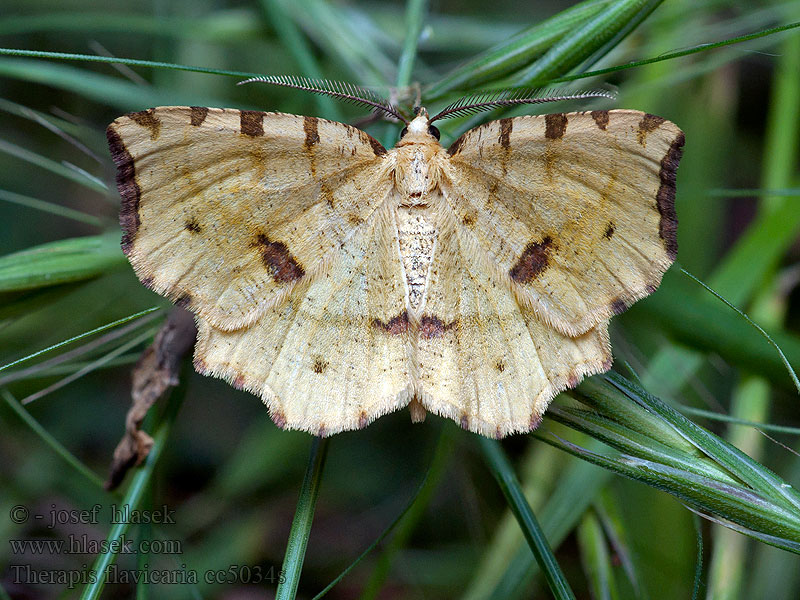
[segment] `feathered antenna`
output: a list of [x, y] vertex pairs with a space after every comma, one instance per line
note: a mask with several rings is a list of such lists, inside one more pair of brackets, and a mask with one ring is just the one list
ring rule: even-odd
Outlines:
[[451, 104], [430, 119], [429, 123], [439, 119], [457, 117], [469, 115], [499, 107], [523, 104], [536, 104], [566, 100], [594, 98], [601, 97], [611, 99], [616, 99], [616, 93], [608, 90], [593, 90], [568, 93], [559, 93], [555, 90], [523, 88], [524, 89], [509, 89], [494, 91], [481, 92], [464, 97]]
[[331, 96], [353, 104], [358, 104], [370, 108], [374, 111], [379, 111], [408, 125], [408, 120], [402, 116], [397, 107], [371, 90], [345, 82], [337, 81], [312, 79], [294, 76], [279, 75], [277, 76], [258, 76], [239, 82], [238, 85], [254, 82], [261, 82], [298, 89], [318, 94]]

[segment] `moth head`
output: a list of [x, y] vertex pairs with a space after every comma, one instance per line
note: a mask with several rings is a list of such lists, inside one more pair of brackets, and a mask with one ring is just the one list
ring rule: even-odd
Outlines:
[[415, 107], [414, 112], [416, 116], [413, 120], [409, 122], [407, 126], [402, 129], [400, 136], [401, 140], [408, 137], [421, 138], [433, 137], [438, 141], [440, 138], [440, 132], [435, 126], [431, 125], [429, 116], [427, 110], [423, 107]]

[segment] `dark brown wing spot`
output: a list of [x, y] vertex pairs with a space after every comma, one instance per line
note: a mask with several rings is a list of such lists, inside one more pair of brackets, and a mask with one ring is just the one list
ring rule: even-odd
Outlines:
[[606, 130], [609, 122], [609, 112], [606, 110], [599, 110], [597, 111], [592, 111], [590, 113], [596, 124], [601, 130]]
[[574, 388], [579, 384], [580, 380], [579, 376], [576, 374], [571, 374], [568, 379], [567, 383], [568, 389], [572, 389]]
[[245, 377], [242, 375], [237, 375], [231, 385], [235, 388], [235, 389], [240, 390], [244, 389], [245, 383]]
[[612, 310], [615, 315], [619, 315], [626, 311], [628, 307], [625, 301], [621, 299], [617, 298], [612, 303]]
[[263, 234], [259, 234], [256, 240], [250, 246], [257, 248], [261, 255], [263, 263], [271, 273], [274, 279], [280, 283], [289, 283], [303, 277], [305, 273], [303, 268], [289, 252], [286, 246], [283, 242], [269, 240], [267, 236]]
[[153, 277], [146, 277], [140, 280], [143, 285], [147, 288], [152, 290], [153, 289], [154, 279]]
[[362, 410], [359, 416], [358, 426], [361, 430], [362, 429], [366, 427], [368, 423], [368, 419], [367, 414], [366, 412]]
[[609, 222], [604, 233], [604, 238], [610, 240], [613, 236], [615, 232], [615, 226], [613, 222]]
[[545, 138], [554, 140], [562, 138], [566, 131], [568, 120], [566, 115], [562, 113], [546, 114], [545, 117]]
[[198, 222], [194, 219], [191, 219], [185, 223], [184, 228], [191, 233], [195, 234], [200, 233], [202, 229]]
[[685, 141], [684, 132], [680, 132], [661, 161], [660, 178], [660, 186], [656, 197], [657, 205], [660, 215], [659, 234], [663, 241], [668, 255], [672, 261], [676, 259], [678, 250], [677, 233], [678, 222], [675, 207], [676, 173], [682, 154], [682, 148]]
[[303, 127], [305, 134], [305, 139], [304, 143], [306, 150], [310, 150], [315, 145], [319, 143], [320, 139], [318, 132], [318, 118], [310, 116], [304, 116]]
[[129, 255], [140, 224], [140, 218], [138, 212], [141, 192], [135, 177], [134, 159], [128, 151], [112, 123], [107, 129], [107, 138], [112, 158], [117, 168], [116, 180], [121, 199], [120, 214], [119, 218], [122, 231], [121, 247], [124, 254]]
[[159, 118], [155, 116], [155, 109], [153, 108], [147, 110], [131, 113], [127, 115], [128, 117], [139, 125], [148, 128], [150, 131], [150, 136], [151, 140], [156, 140], [159, 136], [160, 132], [161, 122]]
[[209, 111], [207, 107], [192, 106], [190, 109], [190, 122], [192, 126], [199, 126], [203, 123], [206, 118]]
[[640, 145], [645, 146], [646, 144], [646, 139], [648, 134], [658, 128], [661, 124], [665, 122], [665, 118], [647, 113], [643, 115], [638, 127], [637, 138]]
[[497, 371], [501, 373], [504, 372], [505, 368], [505, 362], [501, 360], [497, 360], [495, 364], [495, 367]]
[[347, 214], [347, 220], [351, 225], [355, 227], [363, 223], [361, 216], [354, 212]]
[[276, 411], [270, 415], [273, 421], [277, 427], [281, 429], [285, 428], [287, 422], [284, 414], [280, 411]]
[[318, 374], [322, 374], [326, 370], [330, 363], [319, 357], [317, 357], [314, 362], [312, 369], [314, 373]]
[[542, 416], [535, 413], [531, 415], [529, 423], [529, 427], [531, 431], [537, 429], [541, 424], [542, 420]]
[[324, 183], [322, 183], [320, 187], [320, 198], [325, 201], [330, 208], [334, 208], [334, 199], [333, 192], [329, 186]]
[[476, 216], [473, 212], [468, 212], [463, 216], [462, 221], [464, 225], [471, 228], [475, 225], [476, 220]]
[[465, 413], [463, 413], [460, 418], [460, 422], [459, 422], [462, 429], [468, 430], [469, 428], [469, 416]]
[[453, 156], [459, 152], [465, 140], [466, 133], [461, 136], [449, 147], [447, 151], [448, 155]]
[[192, 301], [192, 297], [187, 294], [182, 296], [175, 301], [175, 306], [185, 309], [189, 307]]
[[209, 370], [205, 362], [200, 358], [194, 355], [193, 362], [193, 366], [196, 372], [202, 375], [207, 374]]
[[326, 425], [322, 422], [319, 426], [317, 434], [318, 437], [326, 437], [328, 433]]
[[513, 122], [511, 118], [504, 118], [499, 121], [500, 125], [500, 131], [498, 139], [498, 143], [504, 148], [506, 149], [510, 147], [510, 136], [512, 132], [513, 128]]
[[365, 132], [358, 130], [361, 141], [370, 145], [373, 151], [376, 156], [381, 156], [387, 153], [386, 149], [375, 139], [371, 136]]
[[435, 316], [424, 315], [420, 321], [420, 334], [425, 339], [434, 339], [442, 336], [447, 331], [454, 327], [458, 321], [454, 321], [446, 325], [442, 320]]
[[509, 274], [513, 280], [519, 283], [525, 284], [529, 283], [547, 269], [549, 265], [550, 257], [551, 252], [556, 248], [552, 238], [548, 235], [543, 238], [540, 242], [533, 242], [529, 243], [515, 265], [510, 269]]
[[242, 134], [253, 137], [264, 136], [263, 123], [263, 119], [264, 113], [259, 111], [254, 111], [242, 110], [240, 113], [240, 130]]
[[394, 317], [386, 323], [379, 319], [375, 318], [372, 322], [373, 327], [381, 329], [392, 335], [398, 335], [405, 334], [409, 328], [409, 320], [407, 311], [403, 311], [400, 315]]

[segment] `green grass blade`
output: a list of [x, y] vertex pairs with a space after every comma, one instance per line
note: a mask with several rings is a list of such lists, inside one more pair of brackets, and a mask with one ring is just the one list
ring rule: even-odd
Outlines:
[[692, 596], [692, 600], [697, 600], [700, 596], [700, 592], [702, 588], [703, 580], [703, 558], [704, 554], [703, 549], [704, 546], [703, 539], [702, 523], [696, 514], [693, 520], [693, 523], [695, 528], [697, 543], [697, 549], [695, 575]]
[[329, 438], [313, 437], [307, 469], [303, 480], [295, 514], [290, 533], [282, 569], [282, 574], [286, 579], [277, 586], [275, 600], [290, 600], [295, 598], [301, 573], [312, 522], [321, 479], [327, 453]]
[[370, 553], [389, 535], [417, 501], [419, 496], [427, 482], [427, 473], [408, 502], [399, 514], [363, 552], [349, 565], [332, 581], [316, 595], [311, 600], [319, 600], [323, 597], [344, 578]]
[[786, 368], [799, 394], [800, 392], [800, 382], [796, 373], [778, 344], [771, 338], [767, 332], [751, 319], [743, 312], [699, 279], [681, 267], [680, 271], [700, 285], [710, 293], [737, 313], [758, 331], [775, 349]]
[[40, 424], [6, 388], [0, 389], [0, 393], [7, 404], [31, 430], [49, 446], [72, 467], [86, 479], [95, 487], [102, 490], [104, 482], [102, 478], [96, 474], [73, 454]]
[[417, 527], [423, 515], [430, 503], [444, 473], [452, 453], [453, 437], [453, 428], [450, 424], [446, 424], [439, 438], [430, 467], [426, 475], [426, 484], [417, 501], [412, 507], [409, 514], [400, 524], [391, 540], [381, 555], [379, 560], [364, 587], [360, 599], [371, 600], [381, 597], [381, 590], [389, 574], [394, 559], [407, 542], [413, 532]]
[[114, 321], [68, 339], [20, 358], [4, 365], [0, 366], [0, 372], [51, 351], [62, 347], [89, 336], [105, 331], [146, 315], [155, 311], [160, 310], [160, 307], [152, 307], [128, 316]]
[[600, 56], [612, 48], [612, 43], [617, 43], [664, 0], [622, 0], [607, 7], [574, 31], [569, 33], [557, 42], [538, 60], [512, 77], [509, 83], [514, 86], [532, 85], [536, 82], [549, 80], [567, 72], [593, 56]]
[[75, 362], [71, 364], [65, 364], [100, 348], [148, 324], [158, 317], [158, 313], [150, 313], [128, 324], [107, 332], [107, 333], [72, 349], [61, 353], [51, 358], [31, 366], [17, 370], [13, 370], [0, 376], [0, 387], [13, 382], [38, 377], [44, 377], [65, 372], [71, 374], [85, 366]]
[[122, 64], [130, 66], [138, 66], [159, 69], [177, 70], [234, 77], [244, 79], [248, 79], [260, 75], [258, 73], [217, 69], [157, 61], [111, 57], [73, 53], [53, 52], [7, 48], [0, 48], [0, 55], [60, 60], [94, 62], [112, 64]]
[[[137, 510], [140, 502], [152, 479], [156, 465], [166, 446], [170, 431], [186, 393], [186, 374], [181, 375], [181, 384], [172, 391], [169, 397], [164, 415], [156, 427], [153, 436], [153, 444], [147, 457], [143, 464], [135, 470], [131, 481], [121, 501], [121, 506], [127, 506], [132, 511]], [[98, 555], [92, 567], [97, 576], [96, 581], [87, 585], [81, 595], [81, 600], [95, 600], [99, 599], [108, 577], [108, 568], [117, 560], [117, 553], [109, 551]], [[130, 523], [124, 521], [113, 525], [106, 539], [110, 551], [114, 547], [113, 543], [119, 544], [119, 540], [128, 530]]]
[[760, 30], [752, 33], [734, 37], [718, 42], [700, 44], [687, 49], [663, 54], [659, 56], [641, 60], [634, 61], [621, 65], [589, 71], [583, 73], [558, 77], [542, 82], [551, 84], [574, 81], [581, 79], [594, 77], [664, 61], [683, 57], [727, 46], [741, 43], [776, 34], [800, 27], [800, 22], [788, 24]]
[[119, 247], [119, 234], [115, 232], [110, 234], [74, 238], [45, 244], [0, 257], [0, 292], [29, 290], [92, 278], [127, 263], [126, 259]]
[[615, 600], [620, 597], [617, 591], [613, 575], [613, 570], [611, 560], [611, 553], [600, 521], [594, 511], [587, 511], [578, 526], [576, 533], [581, 559], [592, 593], [592, 598], [599, 600]]
[[607, 7], [614, 0], [586, 0], [542, 22], [525, 29], [507, 40], [468, 61], [426, 88], [424, 95], [427, 102], [438, 100], [448, 93], [459, 90], [470, 90], [510, 74], [528, 64], [543, 53], [568, 32], [581, 25]]
[[[556, 548], [572, 532], [601, 489], [611, 480], [612, 474], [587, 462], [581, 461], [572, 461], [559, 479], [556, 486], [539, 512], [541, 521], [547, 538]], [[521, 547], [509, 561], [506, 568], [496, 574], [494, 589], [488, 596], [483, 586], [472, 587], [465, 596], [465, 600], [477, 600], [489, 597], [498, 600], [527, 597], [526, 588], [535, 576], [539, 574], [539, 566], [528, 547]], [[585, 446], [598, 452], [602, 446], [598, 441], [588, 438]]]
[[0, 34], [5, 36], [47, 32], [59, 33], [76, 32], [84, 36], [94, 33], [111, 33], [136, 34], [143, 37], [160, 36], [179, 39], [184, 38], [194, 42], [203, 41], [251, 44], [263, 37], [263, 30], [254, 11], [246, 9], [210, 11], [204, 15], [195, 17], [186, 15], [176, 16], [160, 14], [156, 15], [129, 13], [93, 12], [86, 10], [59, 13], [50, 11], [43, 15], [33, 14], [0, 18]]
[[748, 189], [738, 188], [730, 188], [726, 189], [712, 189], [707, 191], [708, 196], [713, 196], [730, 198], [759, 196], [778, 197], [791, 197], [800, 198], [800, 188], [772, 189], [766, 189], [752, 188]]
[[[410, 526], [403, 527], [404, 531], [399, 531], [394, 538], [401, 537], [400, 543], [395, 543], [384, 552], [384, 556], [395, 554], [400, 544], [404, 543], [410, 533], [417, 524], [422, 512], [427, 508], [435, 490], [444, 472], [451, 453], [453, 437], [451, 433], [451, 428], [447, 426], [440, 434], [438, 442], [429, 466], [421, 482], [405, 507], [387, 528], [347, 567], [334, 580], [311, 600], [318, 600], [324, 596], [338, 583], [391, 532], [401, 523], [411, 522]], [[390, 559], [382, 561], [387, 567], [375, 567], [361, 597], [377, 597], [391, 562]], [[370, 589], [375, 590], [371, 594]]]
[[758, 492], [786, 510], [800, 510], [800, 494], [793, 487], [789, 486], [772, 471], [754, 460], [724, 440], [693, 422], [665, 403], [614, 372], [595, 380], [602, 380], [611, 385], [645, 409], [654, 413], [674, 427], [676, 431], [706, 455], [725, 468], [737, 478], [751, 486]]
[[732, 483], [737, 483], [727, 473], [709, 461], [700, 460], [697, 453], [689, 453], [661, 442], [656, 436], [647, 436], [628, 428], [624, 422], [618, 423], [596, 412], [564, 408], [551, 408], [548, 414], [551, 419], [583, 432], [625, 453], [638, 456], [670, 466]]
[[477, 436], [484, 457], [492, 473], [496, 479], [511, 509], [518, 521], [521, 529], [548, 582], [551, 591], [557, 600], [572, 599], [576, 597], [569, 586], [544, 534], [524, 495], [511, 465], [502, 450], [498, 442], [482, 436]]
[[150, 339], [154, 336], [159, 328], [155, 327], [142, 333], [130, 340], [122, 344], [96, 360], [73, 372], [45, 388], [31, 394], [21, 400], [22, 405], [26, 405], [35, 401], [63, 387], [100, 368], [124, 353]]
[[800, 435], [800, 428], [796, 427], [784, 426], [758, 422], [717, 413], [710, 411], [681, 405], [676, 408], [683, 413], [699, 416], [708, 419], [732, 424], [741, 425], [766, 431], [796, 435]]
[[[20, 160], [28, 162], [57, 175], [105, 195], [108, 191], [108, 187], [97, 179], [92, 177], [88, 177], [83, 173], [51, 159], [47, 158], [11, 142], [0, 139], [0, 151], [16, 158]], [[0, 73], [2, 69], [4, 63], [0, 60]]]
[[[271, 22], [276, 33], [293, 57], [303, 76], [315, 79], [325, 79], [323, 72], [320, 68], [306, 39], [293, 20], [289, 17], [283, 4], [278, 0], [261, 0], [262, 12]], [[342, 120], [341, 106], [330, 97], [318, 94], [313, 94], [313, 98], [322, 114], [326, 115], [333, 120]]]
[[583, 459], [630, 478], [668, 492], [701, 511], [707, 511], [739, 524], [746, 523], [751, 524], [747, 528], [786, 542], [790, 545], [800, 542], [800, 513], [787, 510], [766, 500], [761, 496], [746, 487], [723, 484], [713, 479], [699, 476], [636, 457], [623, 454], [611, 457], [588, 451], [562, 439], [547, 437], [536, 434], [542, 440]]
[[[762, 375], [770, 380], [772, 384], [794, 390], [794, 383], [787, 375], [785, 364], [780, 357], [758, 332], [736, 314], [723, 307], [720, 303], [698, 298], [695, 293], [675, 281], [676, 274], [668, 272], [664, 279], [673, 293], [665, 294], [660, 291], [632, 309], [649, 320], [651, 324], [662, 326], [671, 338], [697, 350], [717, 353], [731, 364], [740, 366], [750, 372]], [[773, 340], [782, 350], [789, 364], [800, 365], [800, 336], [778, 330], [768, 332]], [[676, 393], [678, 388], [695, 369], [696, 365], [692, 364], [689, 369], [679, 369], [676, 376], [674, 360], [664, 366], [676, 381], [667, 382]], [[700, 364], [699, 358], [695, 363]]]
[[[173, 89], [157, 86], [140, 86], [116, 76], [100, 74], [86, 69], [69, 65], [21, 58], [0, 59], [0, 75], [8, 77], [58, 88], [121, 110], [139, 110], [143, 107], [167, 105], [190, 105], [225, 106], [228, 102], [219, 97], [204, 96], [183, 88]], [[161, 64], [148, 61], [132, 61], [144, 63], [147, 67], [193, 71], [194, 69], [166, 63]], [[75, 60], [86, 60], [91, 62], [92, 57], [85, 55], [73, 55]], [[131, 61], [114, 58], [104, 62], [114, 62], [127, 63]], [[71, 60], [61, 56], [56, 53], [55, 59]], [[246, 75], [228, 72], [222, 74], [237, 76]]]
[[398, 70], [396, 84], [399, 89], [410, 85], [415, 58], [417, 53], [417, 47], [427, 7], [427, 0], [407, 0], [406, 15], [406, 34], [403, 47], [398, 64]]
[[0, 201], [4, 201], [77, 221], [95, 226], [102, 227], [106, 223], [101, 219], [81, 211], [62, 206], [48, 201], [41, 200], [24, 195], [0, 189]]
[[[301, 26], [305, 31], [324, 51], [330, 58], [341, 64], [358, 83], [365, 85], [388, 86], [394, 79], [395, 64], [369, 34], [364, 31], [364, 23], [355, 23], [336, 5], [318, 0], [281, 0], [285, 8]], [[366, 15], [361, 16], [366, 19]]]
[[614, 27], [615, 31], [613, 35], [601, 46], [583, 62], [577, 70], [580, 72], [585, 71], [590, 67], [598, 62], [613, 50], [653, 12], [661, 4], [663, 0], [652, 0], [641, 3], [639, 7], [630, 14], [624, 16], [620, 27]]

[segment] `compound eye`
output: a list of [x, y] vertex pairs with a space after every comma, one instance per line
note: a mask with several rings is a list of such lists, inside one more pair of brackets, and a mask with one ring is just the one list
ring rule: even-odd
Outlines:
[[406, 135], [408, 131], [408, 127], [405, 127], [401, 130], [400, 135], [400, 139], [401, 139]]
[[428, 133], [434, 137], [438, 140], [440, 139], [440, 132], [437, 127], [433, 126], [434, 125], [429, 125], [428, 128]]

